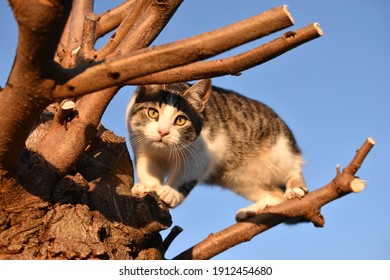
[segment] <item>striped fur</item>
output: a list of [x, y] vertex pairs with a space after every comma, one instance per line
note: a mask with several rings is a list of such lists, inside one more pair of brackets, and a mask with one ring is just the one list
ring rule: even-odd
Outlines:
[[181, 203], [196, 184], [201, 183], [216, 185], [229, 189], [255, 203], [248, 207], [239, 210], [236, 215], [237, 220], [243, 220], [253, 215], [268, 205], [273, 205], [292, 198], [304, 196], [307, 190], [302, 173], [303, 158], [291, 131], [279, 116], [270, 108], [262, 103], [243, 96], [235, 92], [211, 86], [211, 80], [202, 80], [192, 86], [185, 83], [166, 85], [141, 86], [136, 91], [129, 104], [127, 111], [127, 124], [132, 147], [135, 155], [136, 169], [139, 181], [132, 189], [133, 194], [140, 194], [154, 190], [168, 206], [175, 207]]

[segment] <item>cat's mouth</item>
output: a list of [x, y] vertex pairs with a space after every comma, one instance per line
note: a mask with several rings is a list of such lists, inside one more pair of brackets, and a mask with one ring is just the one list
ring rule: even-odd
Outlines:
[[165, 148], [169, 146], [170, 146], [169, 142], [165, 140], [165, 142], [163, 138], [160, 139], [157, 139], [153, 141], [152, 142], [152, 146], [154, 147], [161, 148]]
[[176, 143], [167, 137], [153, 137], [149, 138], [149, 139], [151, 147], [156, 148], [166, 148], [175, 147], [176, 145]]

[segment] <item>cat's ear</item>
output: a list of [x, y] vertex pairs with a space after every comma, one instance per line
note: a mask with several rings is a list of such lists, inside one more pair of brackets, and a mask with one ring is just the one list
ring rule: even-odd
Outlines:
[[204, 79], [199, 81], [193, 85], [187, 90], [184, 92], [183, 96], [195, 109], [198, 113], [202, 112], [210, 96], [211, 92], [211, 79]]

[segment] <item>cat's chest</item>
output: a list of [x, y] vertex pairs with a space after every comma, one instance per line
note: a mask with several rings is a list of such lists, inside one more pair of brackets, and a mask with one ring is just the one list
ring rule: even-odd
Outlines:
[[210, 136], [210, 129], [204, 128], [198, 138], [190, 145], [184, 148], [182, 146], [179, 151], [174, 153], [168, 150], [156, 152], [154, 154], [157, 159], [161, 162], [166, 162], [166, 167], [168, 168], [173, 165], [176, 167], [180, 166], [184, 170], [193, 169], [202, 170], [199, 180], [200, 182], [207, 178], [210, 174], [214, 173], [214, 170], [223, 165], [226, 156], [228, 152], [229, 140], [225, 134], [219, 133], [216, 135]]
[[218, 132], [220, 133], [211, 133], [210, 129], [206, 127], [202, 131], [200, 135], [198, 145], [203, 154], [209, 157], [212, 162], [219, 162], [224, 159], [227, 152], [227, 148], [229, 147], [229, 142], [228, 136], [224, 133]]

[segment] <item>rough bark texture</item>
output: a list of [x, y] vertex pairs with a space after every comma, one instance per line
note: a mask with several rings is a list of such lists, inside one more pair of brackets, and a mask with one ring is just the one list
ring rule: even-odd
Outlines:
[[[177, 82], [239, 73], [269, 60], [322, 35], [322, 31], [317, 23], [285, 33], [275, 40], [246, 52], [228, 58], [211, 61], [200, 61], [293, 25], [294, 21], [286, 6], [281, 6], [221, 28], [161, 46], [149, 47], [181, 4], [183, 0], [131, 0], [100, 15], [93, 12], [94, 0], [27, 0], [9, 0], [19, 29], [17, 53], [7, 83], [0, 93], [0, 259], [163, 259], [166, 249], [180, 230], [176, 230], [163, 242], [158, 232], [171, 226], [171, 218], [167, 208], [153, 193], [142, 197], [131, 196], [130, 189], [133, 184], [133, 166], [124, 140], [100, 125], [100, 120], [107, 106], [121, 87], [128, 85]], [[316, 224], [321, 225], [321, 216], [304, 214], [290, 209], [317, 210], [322, 206], [309, 202], [322, 194], [314, 192], [302, 201], [292, 201], [270, 209], [245, 223], [237, 224], [195, 246], [177, 258], [206, 259], [257, 234], [287, 219], [302, 215]], [[332, 183], [339, 187], [339, 177], [346, 173], [351, 180], [364, 158], [360, 155], [358, 160], [337, 176]], [[96, 40], [112, 30], [116, 31], [103, 47], [95, 49]], [[365, 185], [356, 181], [350, 184], [354, 190], [361, 190]], [[349, 192], [336, 189], [337, 194]]]
[[[58, 180], [54, 170], [37, 154], [24, 150], [19, 168], [18, 180], [1, 176], [0, 184], [0, 259], [162, 259], [164, 250], [159, 231], [171, 226], [171, 218], [167, 208], [151, 195], [140, 198], [131, 196], [130, 189], [133, 183], [133, 169], [124, 138], [115, 136], [112, 132], [100, 126], [99, 132], [93, 139], [71, 173]], [[28, 147], [33, 150], [53, 123], [50, 112], [45, 112], [45, 120], [40, 123], [27, 141]]]

